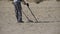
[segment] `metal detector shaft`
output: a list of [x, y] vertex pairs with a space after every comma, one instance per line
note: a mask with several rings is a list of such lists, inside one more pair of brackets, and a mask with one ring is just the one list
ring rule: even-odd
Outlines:
[[22, 11], [24, 15], [25, 15], [28, 20], [30, 20], [23, 11]]
[[37, 22], [38, 22], [37, 18], [35, 16], [32, 12], [30, 8], [28, 7], [30, 6], [27, 6], [33, 16]]
[[29, 22], [33, 22], [33, 21], [29, 19], [23, 11], [22, 11], [24, 15], [25, 15]]

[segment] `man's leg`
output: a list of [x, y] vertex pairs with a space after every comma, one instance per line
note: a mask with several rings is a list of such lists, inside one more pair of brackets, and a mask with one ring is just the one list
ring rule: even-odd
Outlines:
[[21, 4], [22, 3], [18, 2], [13, 5], [15, 5], [15, 9], [17, 20], [19, 22], [23, 22], [22, 19], [22, 13], [21, 9], [22, 11]]
[[18, 4], [18, 17], [21, 23], [22, 21], [22, 11], [21, 2], [18, 2], [17, 6]]

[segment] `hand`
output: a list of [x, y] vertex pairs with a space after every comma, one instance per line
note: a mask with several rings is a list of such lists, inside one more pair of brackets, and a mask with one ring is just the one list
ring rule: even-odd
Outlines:
[[29, 7], [29, 6], [28, 2], [26, 5]]

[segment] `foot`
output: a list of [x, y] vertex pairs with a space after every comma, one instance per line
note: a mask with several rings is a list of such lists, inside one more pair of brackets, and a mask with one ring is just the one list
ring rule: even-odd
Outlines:
[[18, 21], [18, 23], [24, 23], [24, 21]]

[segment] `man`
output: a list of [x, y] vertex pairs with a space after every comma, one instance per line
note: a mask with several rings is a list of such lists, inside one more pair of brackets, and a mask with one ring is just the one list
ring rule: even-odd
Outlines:
[[14, 1], [15, 10], [16, 16], [18, 23], [22, 23], [23, 22], [22, 19], [22, 10], [21, 3], [22, 1], [25, 5], [29, 4], [27, 3], [23, 0], [14, 0], [13, 3]]

